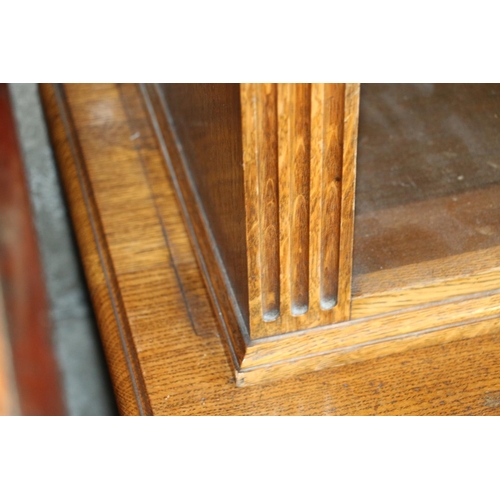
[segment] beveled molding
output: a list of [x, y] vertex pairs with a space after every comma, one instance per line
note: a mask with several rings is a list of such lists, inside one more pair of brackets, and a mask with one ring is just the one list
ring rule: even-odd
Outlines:
[[[236, 128], [240, 119], [241, 134], [228, 134], [228, 125], [222, 127], [224, 134], [213, 134], [211, 120], [224, 123], [219, 116], [232, 104], [206, 86], [185, 86], [192, 91], [192, 101], [189, 93], [175, 85], [168, 103], [165, 91], [157, 85], [144, 86], [163, 150], [170, 156], [170, 166], [179, 187], [181, 202], [193, 231], [193, 239], [206, 257], [206, 271], [215, 283], [214, 290], [225, 307], [229, 305], [233, 319], [227, 318], [228, 324], [236, 320], [241, 333], [234, 334], [246, 342], [349, 320], [351, 302], [352, 244], [353, 244], [355, 161], [356, 161], [359, 84], [239, 84], [240, 112], [233, 107], [229, 127]], [[209, 197], [214, 196], [204, 184], [208, 182], [220, 191], [220, 183], [237, 185], [241, 214], [221, 213], [220, 204]], [[234, 284], [234, 266], [226, 248], [232, 245], [219, 229], [224, 224], [233, 225], [239, 216], [246, 219], [243, 230], [244, 248], [237, 241], [231, 253], [244, 260], [247, 273], [240, 268]], [[229, 162], [223, 154], [220, 163], [207, 165], [200, 174], [199, 156], [210, 162], [215, 142], [219, 150], [227, 150], [227, 142], [242, 142], [239, 158], [237, 153]], [[209, 104], [211, 99], [221, 99], [223, 103]], [[206, 175], [206, 168], [213, 167], [213, 174]], [[208, 120], [205, 108], [211, 106]], [[198, 155], [192, 153], [201, 144]]]
[[[269, 313], [277, 309], [276, 293], [273, 289], [273, 279], [280, 274], [276, 268], [278, 249], [274, 244], [263, 250], [261, 243], [266, 236], [264, 227], [272, 227], [279, 218], [282, 226], [287, 224], [288, 216], [292, 221], [286, 230], [293, 232], [293, 215], [276, 212], [279, 196], [275, 189], [265, 189], [274, 184], [265, 181], [266, 175], [283, 184], [277, 170], [267, 169], [261, 177], [247, 178], [246, 197], [261, 182], [261, 187], [247, 205], [255, 208], [247, 217], [247, 227], [255, 227], [258, 252], [249, 263], [249, 269], [260, 269], [259, 255], [264, 251], [268, 268], [262, 270], [261, 279], [254, 284], [254, 314], [250, 316], [267, 336], [251, 339], [230, 287], [207, 220], [185, 162], [164, 97], [156, 84], [141, 85], [142, 93], [164, 158], [177, 191], [187, 227], [234, 364], [237, 386], [259, 383], [428, 345], [433, 345], [489, 333], [500, 326], [499, 288], [441, 298], [435, 297], [425, 303], [416, 299], [416, 304], [379, 314], [368, 307], [366, 317], [350, 320], [351, 298], [352, 212], [345, 215], [348, 225], [345, 236], [343, 270], [338, 279], [330, 280], [337, 289], [322, 297], [321, 273], [310, 281], [316, 294], [316, 311], [321, 311], [321, 300], [334, 296], [335, 307], [325, 309], [322, 320], [305, 322], [306, 315], [291, 319], [284, 331], [278, 322], [259, 322], [269, 306]], [[257, 169], [259, 150], [266, 147], [262, 138], [276, 130], [278, 117], [264, 118], [266, 106], [279, 109], [277, 87], [249, 84], [242, 86], [243, 142], [248, 144], [246, 151], [257, 151], [256, 156], [245, 157], [245, 167]], [[354, 168], [355, 156], [355, 149], [359, 87], [355, 85], [326, 89], [318, 84], [311, 91], [318, 109], [310, 116], [322, 114], [317, 110], [332, 100], [324, 99], [325, 93], [344, 93], [351, 112], [346, 114], [343, 134], [349, 137], [351, 148], [344, 148], [343, 175], [351, 176], [343, 184], [353, 189], [346, 189], [343, 194], [345, 207], [353, 207]], [[305, 97], [291, 87], [281, 90], [282, 102], [299, 101]], [[322, 161], [312, 159], [311, 166], [320, 180], [325, 173]], [[292, 309], [292, 299], [289, 295], [282, 303]], [[318, 219], [325, 225], [325, 213], [319, 210]], [[321, 189], [320, 181], [311, 183], [311, 189]], [[277, 129], [282, 133], [293, 125], [285, 124]], [[341, 220], [329, 224], [340, 231]], [[312, 137], [315, 133], [318, 145], [320, 132], [312, 127]], [[268, 156], [288, 153], [261, 151]], [[318, 249], [322, 249], [321, 237], [317, 238]], [[260, 136], [248, 130], [260, 130]], [[285, 315], [275, 313], [276, 319]], [[378, 297], [370, 297], [375, 304]], [[325, 126], [324, 120], [317, 129]], [[281, 172], [291, 173], [282, 167]]]
[[[128, 85], [83, 85], [71, 87], [68, 101], [63, 88], [45, 85], [42, 92], [56, 153], [65, 175], [66, 185], [79, 192], [88, 193], [86, 197], [95, 243], [99, 248], [98, 255], [105, 262], [106, 280], [118, 305], [111, 310], [101, 310], [100, 288], [93, 295], [94, 304], [101, 316], [100, 327], [118, 330], [124, 358], [120, 365], [127, 365], [134, 376], [131, 383], [136, 391], [141, 387], [141, 372], [132, 360], [143, 355], [135, 352], [129, 337], [141, 336], [154, 325], [158, 335], [168, 335], [164, 317], [155, 309], [154, 295], [148, 295], [148, 304], [142, 304], [140, 283], [149, 286], [158, 274], [168, 272], [162, 245], [177, 237], [161, 219], [162, 194], [172, 191], [162, 176], [166, 169], [172, 179], [200, 267], [220, 325], [223, 338], [235, 370], [236, 385], [242, 386], [271, 381], [290, 376], [424, 346], [448, 342], [489, 333], [500, 327], [499, 289], [454, 297], [383, 314], [261, 339], [251, 340], [241, 328], [241, 321], [230, 302], [235, 298], [226, 293], [225, 278], [202, 214], [193, 209], [192, 196], [182, 163], [182, 158], [168, 125], [167, 117], [155, 111], [161, 110], [161, 98], [152, 87]], [[101, 272], [102, 264], [86, 265], [86, 274]], [[116, 223], [130, 220], [126, 233], [121, 235]], [[126, 329], [128, 314], [134, 315], [137, 308], [131, 332]], [[104, 345], [114, 357], [121, 347]], [[112, 205], [115, 220], [110, 226], [108, 213]], [[124, 384], [121, 372], [114, 377]], [[162, 293], [152, 285], [155, 294]]]

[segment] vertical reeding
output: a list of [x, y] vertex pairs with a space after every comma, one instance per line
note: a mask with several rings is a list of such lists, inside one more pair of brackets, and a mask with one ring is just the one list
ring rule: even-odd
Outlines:
[[351, 83], [345, 85], [344, 133], [343, 148], [342, 183], [342, 188], [340, 236], [342, 243], [339, 259], [339, 288], [338, 292], [340, 315], [341, 320], [346, 320], [350, 318], [351, 291], [352, 279], [352, 257], [354, 226], [353, 222], [354, 216], [356, 165], [360, 85]]
[[291, 230], [291, 297], [292, 315], [297, 316], [306, 313], [309, 305], [309, 236], [310, 180], [311, 99], [311, 84], [293, 84], [293, 93], [291, 104], [290, 116], [292, 121], [291, 148], [291, 201], [292, 205]]
[[262, 337], [273, 333], [274, 326], [263, 324], [273, 321], [279, 331], [285, 332], [300, 329], [302, 325], [342, 321], [349, 318], [352, 257], [353, 218], [357, 109], [360, 87], [354, 84], [319, 84], [242, 84], [242, 105], [247, 108], [244, 112], [245, 168], [247, 211], [247, 240], [251, 265], [250, 282], [251, 323], [256, 336]]
[[290, 259], [291, 255], [290, 249], [291, 235], [291, 210], [290, 173], [291, 153], [290, 149], [291, 135], [289, 114], [291, 97], [290, 92], [291, 88], [291, 84], [278, 84], [277, 89], [278, 111], [278, 154], [279, 194], [280, 240], [280, 307], [284, 318], [289, 317], [292, 305], [290, 293], [291, 293], [291, 278], [290, 267], [291, 263]]
[[310, 252], [309, 256], [310, 266], [309, 295], [309, 311], [320, 314], [321, 292], [321, 226], [320, 222], [322, 213], [323, 167], [324, 146], [323, 119], [323, 111], [324, 83], [314, 83], [311, 87], [311, 150], [310, 173]]
[[256, 84], [242, 83], [240, 87], [242, 118], [243, 161], [247, 242], [248, 287], [250, 322], [250, 332], [259, 325], [262, 313], [261, 298], [260, 253], [259, 204], [259, 192], [257, 162], [258, 141], [257, 137], [256, 96]]
[[327, 310], [335, 306], [338, 300], [339, 260], [340, 240], [340, 223], [343, 153], [344, 116], [345, 84], [325, 84], [323, 98], [323, 158], [322, 165], [323, 175], [322, 190], [321, 237], [321, 308]]
[[267, 322], [276, 320], [280, 314], [280, 270], [279, 247], [278, 160], [278, 138], [277, 95], [276, 84], [258, 84], [256, 94], [258, 143], [257, 148], [258, 179], [260, 184], [259, 195], [260, 240], [261, 268], [261, 294], [263, 319]]

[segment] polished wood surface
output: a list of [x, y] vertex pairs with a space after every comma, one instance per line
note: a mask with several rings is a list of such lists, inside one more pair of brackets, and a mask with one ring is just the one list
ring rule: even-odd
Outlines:
[[[113, 86], [94, 86], [74, 85], [66, 86], [66, 92], [77, 102], [89, 102], [89, 106], [80, 109], [80, 128], [75, 127], [64, 96], [58, 87], [41, 84], [40, 89], [45, 112], [50, 125], [49, 132], [60, 166], [62, 178], [68, 197], [76, 235], [95, 313], [100, 328], [101, 336], [119, 409], [125, 414], [150, 414], [151, 410], [131, 332], [129, 304], [126, 300], [127, 294], [117, 277], [135, 269], [143, 276], [149, 293], [163, 277], [147, 261], [154, 261], [154, 251], [161, 251], [163, 240], [160, 228], [145, 239], [149, 221], [157, 219], [153, 203], [148, 203], [149, 194], [141, 190], [141, 164], [131, 136], [137, 131], [130, 131], [125, 112], [119, 104], [119, 95]], [[106, 193], [94, 191], [89, 184], [99, 182], [95, 175], [103, 180], [114, 178], [116, 189]], [[103, 196], [109, 204], [106, 210], [118, 224], [113, 230], [99, 215]], [[136, 169], [125, 177], [121, 168], [131, 158]], [[137, 206], [137, 198], [147, 202], [148, 216]], [[89, 164], [96, 167], [93, 179], [83, 165]], [[154, 296], [148, 296], [148, 307], [153, 314]], [[100, 100], [91, 102], [94, 90], [99, 90]], [[129, 281], [128, 290], [144, 288]], [[120, 262], [111, 259], [121, 255]], [[165, 265], [169, 268], [168, 253]], [[74, 140], [78, 132], [80, 141]], [[175, 274], [168, 276], [175, 281]], [[84, 129], [87, 135], [80, 135]], [[129, 200], [127, 194], [134, 194]], [[133, 272], [128, 275], [133, 278]]]
[[[318, 318], [306, 314], [294, 319], [303, 327], [296, 334], [282, 337], [273, 335], [269, 340], [245, 338], [245, 344], [238, 343], [240, 326], [231, 315], [231, 308], [225, 300], [223, 277], [214, 282], [212, 278], [218, 269], [216, 259], [209, 260], [213, 254], [210, 239], [202, 237], [208, 233], [197, 218], [196, 199], [191, 196], [186, 182], [178, 182], [177, 186], [188, 227], [196, 227], [192, 237], [202, 269], [212, 268], [212, 272], [203, 272], [220, 318], [226, 318], [220, 326], [227, 332], [238, 384], [247, 385], [361, 359], [398, 351], [415, 346], [453, 340], [463, 335], [462, 323], [488, 320], [485, 324], [471, 327], [471, 335], [476, 335], [495, 327], [497, 311], [491, 297], [497, 287], [493, 270], [489, 269], [477, 280], [473, 272], [460, 269], [460, 262], [446, 264], [448, 273], [433, 273], [425, 284], [411, 281], [422, 271], [405, 268], [409, 279], [398, 279], [398, 275], [381, 278], [376, 274], [370, 274], [357, 279], [351, 317], [360, 321], [330, 324], [322, 328], [318, 326]], [[278, 104], [277, 86], [265, 87], [248, 85], [243, 87], [242, 104], [249, 103], [250, 111], [243, 113], [244, 144], [252, 142], [243, 149], [247, 151], [246, 194], [247, 198], [260, 183], [258, 161], [259, 155], [253, 156], [248, 151], [265, 149], [264, 164], [270, 164], [269, 151], [277, 147], [273, 133], [263, 130], [262, 137], [269, 138], [269, 147], [258, 142], [261, 117], [265, 107], [262, 103], [268, 102], [268, 113], [278, 113], [272, 103]], [[168, 125], [165, 120], [156, 127], [165, 161], [175, 182], [186, 171]], [[256, 235], [254, 257], [258, 257], [261, 246], [259, 242], [260, 218], [254, 215], [263, 211], [258, 188], [253, 205], [247, 200], [249, 221], [246, 226], [253, 228], [249, 235]], [[281, 207], [286, 206], [289, 193], [288, 175], [293, 169], [282, 159], [277, 172], [284, 172], [285, 182], [280, 184]], [[346, 95], [346, 127], [356, 126], [356, 100]], [[261, 292], [258, 279], [250, 284], [255, 288], [255, 314], [260, 320]], [[153, 112], [155, 93], [151, 92], [149, 108], [152, 121], [163, 119], [162, 114]], [[350, 158], [345, 164], [353, 165], [355, 147], [344, 149], [343, 154]], [[283, 122], [280, 130], [287, 130], [287, 121], [292, 114], [280, 115]], [[279, 120], [267, 118], [264, 122], [265, 127], [275, 126]], [[288, 214], [281, 225], [286, 227], [291, 215], [282, 207], [279, 212]], [[315, 171], [312, 187], [322, 177], [321, 170]], [[297, 113], [311, 114], [311, 109], [302, 105]], [[254, 275], [260, 272], [261, 259], [256, 258]], [[343, 231], [352, 231], [349, 215]], [[448, 304], [446, 299], [459, 297], [458, 304]], [[285, 249], [280, 256], [286, 255], [289, 238], [283, 238]], [[351, 206], [353, 191], [346, 188], [345, 193], [352, 198], [346, 206]], [[321, 130], [324, 120], [320, 120], [312, 130]], [[354, 175], [354, 169], [347, 167], [344, 175]], [[351, 130], [346, 136], [355, 141], [356, 134]], [[348, 258], [340, 268], [351, 269]], [[307, 155], [314, 159], [312, 166], [317, 164], [318, 154]], [[271, 190], [270, 205], [266, 210], [274, 211]], [[371, 317], [384, 313], [392, 313], [379, 319]], [[353, 186], [355, 178], [351, 177], [351, 183], [345, 181], [344, 186]], [[299, 92], [295, 98], [304, 101], [304, 94]], [[492, 257], [485, 256], [483, 263], [492, 262]], [[316, 118], [324, 117], [325, 113], [314, 112]], [[290, 276], [285, 267], [280, 277]], [[486, 291], [484, 298], [473, 295]], [[254, 109], [255, 105], [263, 107], [259, 113]], [[317, 231], [309, 231], [313, 241]], [[263, 169], [264, 177], [273, 171]], [[328, 124], [331, 120], [331, 114], [326, 113]], [[344, 282], [351, 285], [347, 274]], [[253, 95], [257, 92], [263, 92], [264, 96]], [[318, 150], [325, 150], [319, 143]], [[319, 256], [322, 252], [310, 252]], [[356, 91], [356, 87], [346, 86]]]
[[207, 219], [211, 238], [216, 252], [221, 256], [218, 260], [228, 278], [228, 285], [235, 296], [235, 303], [247, 328], [249, 320], [247, 258], [245, 220], [243, 155], [242, 148], [242, 125], [239, 84], [164, 84], [159, 87], [161, 100], [168, 112], [173, 133], [184, 161], [185, 172], [189, 177], [188, 183], [192, 184], [195, 204], [199, 207], [200, 215]]
[[61, 384], [52, 344], [48, 303], [44, 283], [44, 278], [39, 255], [35, 230], [32, 219], [30, 200], [9, 97], [7, 84], [0, 84], [0, 278], [2, 282], [6, 331], [11, 354], [21, 415], [60, 415], [66, 412], [62, 394]]
[[195, 244], [214, 255], [203, 267], [208, 271], [207, 281], [223, 283], [223, 290], [213, 283], [214, 293], [223, 301], [233, 306], [236, 320], [241, 316], [239, 335], [245, 342], [346, 320], [350, 314], [355, 158], [359, 85], [347, 84], [167, 84], [160, 86], [149, 86], [150, 107], [161, 131], [172, 167], [186, 211], [185, 215], [194, 230]]
[[350, 313], [354, 188], [359, 86], [351, 84], [242, 84], [243, 143], [247, 216], [247, 249], [249, 257], [251, 338], [255, 339], [302, 330], [349, 319]]
[[[255, 363], [275, 357], [278, 362], [247, 372], [233, 370], [234, 358], [220, 338], [225, 335], [217, 308], [213, 311], [181, 214], [173, 185], [151, 126], [143, 119], [147, 114], [140, 90], [135, 85], [42, 85], [41, 89], [53, 142], [65, 185], [89, 285], [121, 411], [126, 414], [282, 414], [499, 414], [500, 380], [499, 304], [495, 293], [486, 293], [456, 302], [442, 303], [419, 313], [409, 310], [406, 315], [378, 316], [375, 324], [369, 320], [350, 322], [351, 334], [325, 335], [318, 329], [316, 345], [311, 343], [310, 333], [286, 336], [278, 342], [263, 339], [249, 346]], [[284, 363], [281, 352], [289, 346], [291, 350], [310, 349], [302, 360], [312, 372], [293, 375], [293, 365], [300, 365], [300, 360]], [[289, 367], [286, 377], [266, 384], [266, 370], [280, 369], [280, 365]], [[352, 335], [369, 335], [373, 341], [353, 349], [348, 342]], [[253, 373], [260, 377], [247, 386], [237, 388], [236, 377], [251, 377]], [[321, 355], [324, 341], [341, 349], [335, 354]], [[394, 328], [395, 338], [388, 342], [383, 329]], [[337, 362], [345, 362], [360, 361], [343, 367], [330, 367]], [[411, 326], [417, 319], [424, 330], [414, 331]], [[433, 325], [433, 317], [442, 323], [437, 330]], [[412, 347], [410, 352], [397, 352]], [[459, 323], [450, 325], [450, 318]]]
[[357, 319], [428, 304], [478, 293], [498, 290], [500, 282], [500, 247], [492, 247], [487, 249], [464, 253], [457, 256], [451, 256], [420, 263], [379, 271], [354, 277], [353, 284], [353, 294], [351, 314], [351, 319]]

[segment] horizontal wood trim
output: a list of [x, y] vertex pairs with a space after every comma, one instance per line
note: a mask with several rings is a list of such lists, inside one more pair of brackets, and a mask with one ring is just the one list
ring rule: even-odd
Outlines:
[[[410, 350], [437, 345], [441, 346], [454, 341], [474, 338], [481, 335], [489, 334], [500, 331], [500, 314], [489, 318], [482, 318], [476, 322], [467, 322], [463, 324], [455, 324], [449, 327], [440, 328], [417, 332], [399, 334], [389, 337], [367, 339], [363, 342], [356, 345], [343, 345], [340, 341], [337, 347], [328, 352], [322, 352], [319, 356], [312, 353], [304, 355], [293, 360], [279, 361], [268, 365], [260, 364], [254, 368], [244, 368], [237, 373], [237, 383], [240, 387], [263, 383], [282, 378], [361, 361], [364, 361], [382, 356], [389, 356]], [[480, 363], [479, 357], [476, 362]]]
[[401, 267], [354, 277], [354, 288], [351, 315], [352, 319], [358, 319], [419, 306], [476, 293], [491, 291], [499, 288], [500, 282], [500, 246], [486, 249]]
[[242, 369], [278, 363], [282, 363], [286, 360], [296, 362], [305, 356], [311, 356], [325, 354], [332, 350], [347, 347], [354, 349], [366, 343], [386, 341], [407, 334], [422, 335], [427, 334], [430, 330], [437, 331], [451, 325], [470, 323], [493, 317], [500, 313], [500, 303], [498, 296], [500, 288], [493, 291], [470, 296], [457, 301], [452, 301], [424, 307], [419, 307], [407, 311], [391, 313], [329, 326], [264, 341], [254, 342], [248, 348]]

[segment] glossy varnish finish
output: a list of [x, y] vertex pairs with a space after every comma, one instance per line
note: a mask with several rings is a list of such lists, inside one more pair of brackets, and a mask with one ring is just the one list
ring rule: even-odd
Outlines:
[[[378, 280], [368, 276], [363, 285], [374, 291], [355, 296], [351, 316], [356, 322], [335, 322], [333, 318], [322, 327], [317, 316], [306, 314], [293, 318], [301, 328], [293, 334], [257, 339], [246, 338], [241, 342], [241, 326], [231, 313], [233, 309], [226, 298], [223, 273], [216, 274], [220, 267], [214, 255], [206, 220], [199, 216], [196, 200], [189, 185], [189, 175], [182, 178], [187, 170], [171, 132], [171, 128], [161, 111], [157, 92], [145, 92], [145, 96], [152, 122], [155, 127], [164, 157], [180, 198], [188, 228], [193, 228], [192, 239], [219, 318], [225, 318], [221, 323], [236, 370], [237, 384], [248, 385], [351, 361], [410, 348], [415, 345], [433, 344], [460, 338], [464, 335], [462, 326], [467, 323], [488, 322], [471, 326], [470, 335], [478, 335], [494, 327], [498, 312], [492, 294], [497, 287], [492, 274], [485, 274], [485, 280], [475, 280], [471, 273], [461, 276], [459, 270], [453, 263], [448, 264], [449, 273], [421, 287], [416, 286], [410, 281], [403, 287], [377, 288]], [[347, 180], [343, 185], [352, 187], [344, 190], [347, 202], [346, 223], [341, 218], [341, 233], [352, 235], [352, 212], [354, 168], [345, 168], [342, 173]], [[280, 159], [278, 163], [279, 176], [287, 180], [297, 178], [289, 172], [317, 164], [318, 155], [312, 156], [311, 164], [306, 165], [303, 159], [309, 155], [292, 155], [300, 165], [292, 165]], [[350, 254], [345, 247], [339, 258], [339, 272], [344, 296], [350, 297]], [[355, 140], [357, 102], [346, 95], [346, 101], [352, 103], [344, 108], [346, 136]], [[261, 184], [256, 154], [254, 163], [246, 157], [246, 196]], [[254, 221], [247, 224], [250, 236], [262, 234], [261, 217], [253, 216], [262, 212], [257, 188], [253, 208], [246, 213]], [[280, 212], [286, 214], [280, 229], [293, 226], [293, 219], [285, 207], [292, 206], [287, 197], [293, 191], [289, 185], [280, 185], [279, 196], [285, 195], [280, 204]], [[289, 261], [290, 239], [289, 234], [279, 242], [286, 244], [280, 253], [281, 278], [291, 276]], [[261, 297], [258, 279], [251, 279], [250, 286], [255, 288], [255, 318], [261, 319]], [[356, 147], [344, 147], [342, 154], [346, 165], [353, 165]], [[252, 123], [244, 124], [243, 130], [260, 131], [253, 120], [261, 114], [243, 113]], [[307, 125], [300, 134], [295, 130], [291, 143], [304, 144], [303, 131], [314, 127]], [[255, 272], [248, 274], [254, 278], [261, 272], [258, 252], [249, 255], [255, 258]], [[311, 185], [321, 187], [322, 172], [316, 168]], [[318, 241], [318, 227], [317, 223], [315, 231], [309, 231], [310, 241]], [[280, 131], [293, 129], [280, 114], [282, 124]], [[459, 294], [459, 303], [449, 305], [446, 300]], [[274, 99], [266, 98], [269, 105], [265, 112], [272, 113]], [[266, 162], [271, 158], [272, 141], [267, 145]], [[257, 239], [249, 247], [259, 251], [262, 247]], [[265, 128], [276, 122], [269, 118], [264, 120]], [[269, 331], [280, 321], [268, 322]], [[297, 105], [300, 114], [304, 115], [304, 105]], [[298, 92], [296, 99], [304, 100], [304, 93]], [[291, 289], [281, 283], [281, 293]], [[370, 318], [383, 313], [391, 313], [381, 318]], [[259, 102], [257, 98], [250, 98], [249, 103]], [[262, 88], [272, 94], [273, 87]], [[340, 242], [353, 240], [341, 236]], [[488, 292], [484, 297], [478, 296], [478, 292]], [[265, 175], [270, 175], [271, 169], [264, 169]], [[269, 133], [262, 133], [264, 137], [274, 137]], [[358, 87], [348, 85], [355, 93]], [[350, 302], [346, 300], [347, 316]], [[320, 257], [321, 252], [309, 252]], [[331, 168], [331, 164], [326, 164], [324, 170]], [[245, 151], [252, 151], [254, 147], [247, 147]], [[277, 144], [288, 144], [283, 139]], [[313, 200], [318, 206], [318, 195]], [[285, 152], [295, 149], [287, 146]], [[247, 198], [247, 207], [253, 207]], [[332, 313], [342, 309], [332, 308]], [[317, 117], [325, 113], [313, 113]], [[338, 131], [341, 126], [332, 129]]]
[[[308, 340], [311, 351], [320, 354], [321, 342], [338, 343], [342, 347], [338, 360], [320, 355], [307, 358], [317, 363], [308, 370], [324, 369], [293, 376], [293, 363], [289, 364], [288, 379], [236, 388], [234, 371], [228, 361], [232, 356], [218, 336], [220, 329], [213, 313], [174, 193], [174, 189], [155, 141], [139, 91], [135, 85], [66, 85], [62, 92], [51, 86], [41, 86], [52, 137], [66, 187], [86, 273], [122, 413], [184, 414], [498, 414], [500, 406], [500, 378], [499, 305], [493, 293], [472, 297], [460, 303], [441, 304], [437, 310], [430, 307], [419, 319], [421, 328], [435, 316], [443, 323], [441, 329], [416, 332], [409, 327], [419, 315], [408, 311], [406, 319], [379, 317], [376, 325], [351, 322], [353, 336], [380, 335], [380, 339], [358, 348], [342, 348], [349, 345], [349, 336], [342, 336], [342, 324], [337, 325], [339, 336], [317, 334], [316, 346]], [[249, 346], [258, 362], [258, 348], [269, 359], [287, 349], [283, 342], [263, 341]], [[382, 342], [384, 325], [388, 321], [401, 334], [397, 340]], [[387, 356], [336, 368], [330, 367], [349, 355], [352, 362], [381, 355]], [[286, 336], [286, 344], [297, 350], [297, 335]], [[449, 327], [451, 316], [462, 322]], [[265, 368], [258, 371], [266, 381]], [[412, 347], [412, 352], [396, 352]]]
[[190, 187], [200, 214], [208, 221], [207, 229], [219, 263], [228, 279], [228, 287], [235, 296], [235, 302], [246, 326], [248, 325], [248, 288], [245, 219], [243, 158], [242, 145], [240, 94], [238, 84], [164, 84], [157, 87], [162, 104], [167, 109], [176, 143], [179, 147], [179, 153], [182, 157], [182, 164], [189, 166], [182, 174], [189, 176], [185, 181]]
[[[207, 281], [223, 283], [213, 287], [219, 302], [229, 303], [234, 310], [227, 329], [233, 330], [231, 323], [239, 323], [237, 336], [246, 341], [288, 333], [348, 319], [350, 311], [355, 163], [359, 86], [352, 84], [301, 84], [169, 85], [148, 86], [149, 109], [164, 141], [185, 211], [186, 220], [193, 228], [194, 243], [205, 251], [200, 260], [206, 263]], [[235, 103], [235, 92], [239, 92], [239, 102]], [[242, 263], [248, 266], [248, 272], [241, 267]]]
[[251, 339], [296, 331], [349, 319], [356, 140], [359, 86], [347, 84], [241, 84], [245, 180], [245, 194], [247, 213], [247, 246], [249, 269]]
[[[194, 181], [185, 164], [185, 160], [169, 116], [163, 93], [158, 85], [140, 85], [144, 104], [142, 113], [133, 117], [141, 116], [144, 122], [145, 130], [143, 134], [153, 134], [157, 136], [158, 148], [175, 189], [173, 195], [177, 196], [184, 218], [185, 224], [193, 246], [214, 307], [221, 321], [221, 325], [234, 366], [238, 368], [245, 355], [246, 346], [249, 341], [247, 322], [231, 285], [208, 219], [199, 199]], [[156, 193], [165, 188], [159, 184], [152, 184]], [[239, 226], [244, 230], [244, 220]], [[248, 287], [246, 279], [242, 286]], [[145, 125], [151, 121], [151, 128]]]

